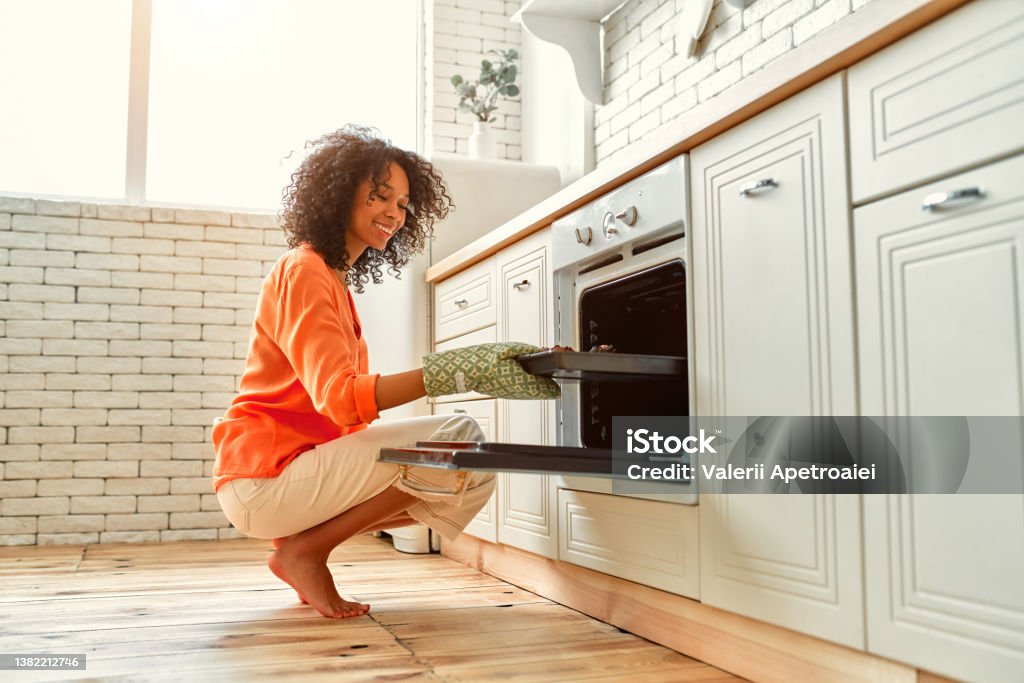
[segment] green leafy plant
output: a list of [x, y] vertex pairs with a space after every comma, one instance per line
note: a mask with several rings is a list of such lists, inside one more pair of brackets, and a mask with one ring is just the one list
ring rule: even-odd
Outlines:
[[472, 112], [481, 122], [493, 121], [491, 114], [498, 109], [496, 102], [499, 96], [506, 98], [516, 97], [520, 91], [514, 83], [518, 72], [514, 62], [519, 56], [515, 49], [507, 50], [489, 50], [488, 54], [495, 54], [498, 58], [493, 62], [487, 59], [482, 60], [480, 75], [477, 81], [467, 81], [460, 75], [454, 75], [450, 79], [459, 97], [459, 110]]

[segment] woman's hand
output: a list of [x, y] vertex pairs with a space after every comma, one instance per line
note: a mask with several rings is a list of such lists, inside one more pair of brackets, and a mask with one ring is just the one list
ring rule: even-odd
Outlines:
[[560, 390], [556, 382], [548, 378], [528, 374], [514, 358], [520, 355], [542, 351], [539, 347], [518, 342], [500, 342], [466, 347], [430, 354], [424, 357], [423, 382], [428, 396], [436, 396], [473, 391], [499, 398], [514, 399], [548, 399], [560, 397]]

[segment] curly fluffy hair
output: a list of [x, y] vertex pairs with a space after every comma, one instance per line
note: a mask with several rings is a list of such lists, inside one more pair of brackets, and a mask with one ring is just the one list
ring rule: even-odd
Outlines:
[[[395, 147], [374, 128], [349, 125], [307, 143], [305, 148], [313, 150], [291, 177], [291, 183], [283, 192], [284, 208], [280, 214], [282, 227], [292, 249], [306, 242], [322, 256], [329, 266], [345, 272], [347, 283], [359, 293], [370, 279], [375, 283], [382, 283], [382, 268], [386, 265], [389, 274], [400, 278], [400, 271], [416, 254], [421, 253], [432, 236], [435, 221], [444, 218], [453, 205], [440, 175], [430, 163], [415, 153]], [[354, 201], [371, 201], [355, 195], [360, 183], [370, 178], [375, 193], [388, 178], [388, 170], [392, 161], [402, 167], [409, 179], [410, 195], [406, 221], [390, 240], [383, 251], [368, 247], [354, 263], [349, 266], [345, 241]]]

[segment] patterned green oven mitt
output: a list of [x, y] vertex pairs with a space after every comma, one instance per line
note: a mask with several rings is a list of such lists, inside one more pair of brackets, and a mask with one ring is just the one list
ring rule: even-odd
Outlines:
[[560, 394], [559, 386], [552, 379], [528, 374], [514, 359], [518, 355], [542, 351], [539, 347], [518, 342], [498, 342], [465, 347], [426, 355], [423, 359], [424, 385], [429, 396], [437, 396], [474, 391], [498, 398], [515, 399], [545, 399], [558, 398]]

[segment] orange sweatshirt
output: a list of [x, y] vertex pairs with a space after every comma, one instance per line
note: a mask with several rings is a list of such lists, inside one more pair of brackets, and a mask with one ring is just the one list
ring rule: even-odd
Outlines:
[[215, 421], [212, 436], [216, 454], [213, 482], [215, 490], [231, 479], [277, 477], [298, 454], [349, 433], [361, 430], [378, 417], [375, 393], [378, 374], [368, 374], [367, 348], [350, 292], [317, 252], [304, 246], [283, 254], [262, 284], [238, 396], [232, 402], [223, 418]]

